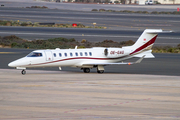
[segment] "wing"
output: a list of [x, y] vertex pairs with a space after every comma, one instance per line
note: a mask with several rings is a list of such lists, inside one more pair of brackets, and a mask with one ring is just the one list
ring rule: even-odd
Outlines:
[[126, 65], [127, 64], [128, 65], [135, 64], [139, 63], [144, 59], [145, 55], [141, 57], [141, 58], [134, 62], [128, 62], [114, 63], [89, 63], [83, 64], [83, 66], [94, 65], [103, 65], [101, 66], [110, 65]]

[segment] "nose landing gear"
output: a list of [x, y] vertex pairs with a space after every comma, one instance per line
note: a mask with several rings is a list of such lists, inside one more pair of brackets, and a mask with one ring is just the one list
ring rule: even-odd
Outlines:
[[21, 71], [22, 75], [25, 75], [27, 73], [25, 72], [27, 71], [23, 70]]

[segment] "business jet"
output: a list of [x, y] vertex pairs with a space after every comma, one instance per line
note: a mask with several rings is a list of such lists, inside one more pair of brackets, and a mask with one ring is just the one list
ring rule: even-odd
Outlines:
[[[126, 46], [121, 48], [117, 48], [109, 47], [111, 48], [101, 47], [96, 47], [84, 49], [77, 49], [77, 45], [74, 49], [60, 49], [58, 48], [54, 49], [40, 50], [36, 50], [24, 57], [14, 61], [8, 64], [9, 67], [15, 67], [16, 69], [20, 69], [22, 74], [25, 75], [26, 73], [26, 68], [37, 67], [59, 67], [59, 70], [61, 70], [61, 67], [67, 66], [81, 68], [84, 72], [85, 73], [89, 73], [91, 68], [97, 68], [97, 73], [103, 73], [104, 71], [104, 66], [111, 65], [128, 65], [140, 63], [143, 59], [144, 58], [154, 58], [153, 54], [151, 49], [158, 35], [158, 33], [168, 33], [173, 31], [164, 31], [160, 29], [146, 29], [141, 35], [135, 43], [135, 44], [131, 46]], [[123, 62], [123, 61], [134, 57], [139, 57], [140, 59], [134, 62]]]

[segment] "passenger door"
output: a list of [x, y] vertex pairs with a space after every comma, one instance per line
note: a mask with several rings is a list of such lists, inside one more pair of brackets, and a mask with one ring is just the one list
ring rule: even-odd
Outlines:
[[53, 60], [52, 53], [50, 50], [46, 50], [45, 52], [46, 56], [46, 61], [52, 61]]

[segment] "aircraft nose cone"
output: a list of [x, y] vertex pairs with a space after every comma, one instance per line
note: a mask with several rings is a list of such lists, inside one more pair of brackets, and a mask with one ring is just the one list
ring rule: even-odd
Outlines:
[[16, 60], [14, 61], [9, 63], [8, 66], [11, 67], [20, 67], [18, 66], [22, 65], [22, 61], [20, 60]]
[[11, 62], [7, 65], [10, 67], [15, 67], [15, 66], [14, 62]]
[[30, 60], [26, 59], [26, 57], [23, 58], [21, 58], [17, 60], [13, 61], [8, 64], [9, 67], [21, 67], [27, 65], [28, 65], [29, 62], [28, 61]]

